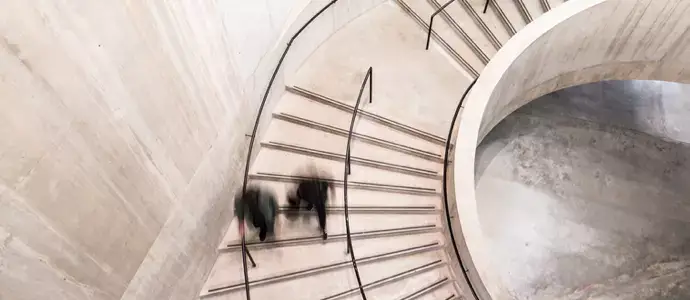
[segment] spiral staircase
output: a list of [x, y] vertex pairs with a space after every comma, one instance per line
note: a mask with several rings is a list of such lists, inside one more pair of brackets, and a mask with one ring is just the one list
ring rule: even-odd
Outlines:
[[[453, 243], [447, 231], [442, 190], [445, 139], [453, 112], [462, 93], [479, 74], [494, 54], [521, 28], [547, 11], [561, 4], [564, 0], [496, 0], [488, 2], [473, 0], [454, 0], [436, 15], [431, 35], [433, 43], [428, 51], [424, 49], [430, 17], [445, 4], [435, 0], [393, 0], [381, 4], [345, 26], [322, 45], [299, 69], [275, 109], [263, 116], [272, 119], [260, 142], [260, 148], [249, 172], [249, 182], [272, 189], [278, 197], [279, 207], [275, 235], [265, 242], [259, 242], [257, 233], [248, 233], [246, 246], [257, 266], [248, 266], [248, 281], [245, 286], [241, 239], [237, 232], [237, 218], [233, 221], [218, 251], [218, 258], [200, 294], [201, 299], [245, 299], [247, 285], [252, 299], [361, 299], [363, 291], [368, 299], [474, 299], [473, 293], [465, 288], [454, 258]], [[310, 164], [332, 173], [337, 195], [328, 208], [328, 240], [322, 240], [313, 213], [290, 210], [285, 196], [299, 178], [295, 171]], [[348, 249], [343, 180], [348, 131], [360, 85], [368, 66], [373, 68], [372, 97], [364, 93], [352, 135], [351, 150], [351, 173], [347, 183], [350, 236], [359, 277], [355, 273]]]

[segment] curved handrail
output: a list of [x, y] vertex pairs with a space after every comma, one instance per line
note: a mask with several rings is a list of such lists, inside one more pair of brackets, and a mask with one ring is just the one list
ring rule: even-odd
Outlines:
[[451, 123], [446, 142], [444, 159], [443, 182], [443, 193], [445, 213], [448, 226], [448, 230], [456, 257], [460, 265], [461, 270], [474, 298], [475, 299], [479, 299], [477, 293], [470, 280], [463, 262], [460, 256], [452, 227], [447, 192], [447, 173], [449, 161], [449, 155], [452, 135], [459, 112], [468, 93], [478, 80], [475, 78], [467, 88], [463, 94], [454, 113]]
[[427, 36], [426, 45], [425, 49], [428, 50], [429, 48], [430, 40], [432, 32], [433, 21], [436, 15], [442, 11], [449, 5], [456, 0], [450, 0], [438, 9], [431, 15], [428, 28], [428, 32]]
[[[283, 63], [284, 60], [294, 41], [315, 19], [331, 6], [339, 0], [332, 0], [322, 8], [303, 25], [291, 38], [288, 42], [286, 47], [282, 54], [280, 59], [272, 74], [270, 81], [265, 91], [256, 117], [251, 136], [245, 166], [242, 188], [242, 194], [246, 193], [249, 171], [249, 167], [251, 160], [254, 142], [262, 113], [269, 94], [278, 72]], [[242, 257], [244, 277], [244, 282], [246, 294], [246, 299], [250, 300], [250, 293], [246, 258], [248, 253], [246, 247], [246, 240], [244, 235], [242, 235]]]
[[346, 250], [350, 255], [361, 295], [364, 300], [366, 300], [366, 296], [362, 285], [356, 260], [351, 241], [351, 235], [349, 223], [349, 219], [347, 191], [348, 176], [351, 170], [350, 163], [350, 148], [355, 120], [358, 112], [359, 106], [364, 89], [368, 79], [369, 83], [369, 102], [372, 102], [373, 67], [369, 67], [362, 83], [356, 103], [355, 103], [347, 139], [343, 184], [345, 219], [347, 238]]

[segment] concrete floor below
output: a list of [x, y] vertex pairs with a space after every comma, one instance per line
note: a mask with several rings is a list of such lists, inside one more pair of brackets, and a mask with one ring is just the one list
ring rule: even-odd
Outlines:
[[477, 150], [477, 197], [481, 224], [505, 286], [503, 299], [690, 299], [690, 131], [686, 125], [690, 125], [690, 87], [681, 84], [645, 81], [595, 83], [563, 90], [540, 98], [507, 117], [486, 137]]

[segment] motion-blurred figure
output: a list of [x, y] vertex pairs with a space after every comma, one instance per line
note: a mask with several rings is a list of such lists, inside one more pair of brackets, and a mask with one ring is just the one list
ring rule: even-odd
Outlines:
[[288, 200], [291, 205], [296, 207], [300, 207], [302, 201], [307, 203], [306, 209], [309, 210], [315, 209], [317, 213], [320, 227], [322, 232], [322, 238], [327, 240], [326, 219], [326, 209], [330, 191], [331, 198], [335, 198], [335, 190], [332, 181], [327, 173], [318, 170], [312, 166], [308, 166], [306, 170], [301, 172], [300, 177], [304, 177], [298, 183], [296, 190], [292, 194], [288, 195]]
[[254, 186], [249, 186], [246, 190], [244, 194], [238, 194], [235, 198], [235, 214], [239, 220], [239, 232], [242, 237], [245, 233], [245, 228], [244, 220], [247, 219], [248, 223], [252, 225], [260, 230], [259, 236], [261, 241], [264, 241], [268, 233], [273, 233], [277, 210], [276, 197], [270, 190]]

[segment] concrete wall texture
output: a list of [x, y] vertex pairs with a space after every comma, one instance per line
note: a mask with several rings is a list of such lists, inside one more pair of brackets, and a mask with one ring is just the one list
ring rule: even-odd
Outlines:
[[690, 96], [690, 85], [648, 81], [611, 81], [574, 87], [541, 97], [508, 116], [489, 133], [477, 149], [477, 189], [478, 209], [482, 228], [490, 242], [489, 248], [507, 288], [504, 294], [519, 299], [685, 299], [690, 297], [690, 189], [690, 145], [686, 142], [690, 132], [683, 117], [690, 113], [689, 108], [679, 108]]
[[[230, 199], [241, 180], [249, 132], [265, 86], [291, 34], [328, 1], [297, 0], [144, 2], [82, 1], [33, 2], [5, 0], [0, 11], [0, 153], [0, 299], [190, 299], [196, 295], [215, 258], [217, 245], [231, 218]], [[320, 43], [341, 26], [381, 1], [341, 2], [303, 34], [310, 35], [288, 56], [268, 105], [282, 94], [283, 82]]]

